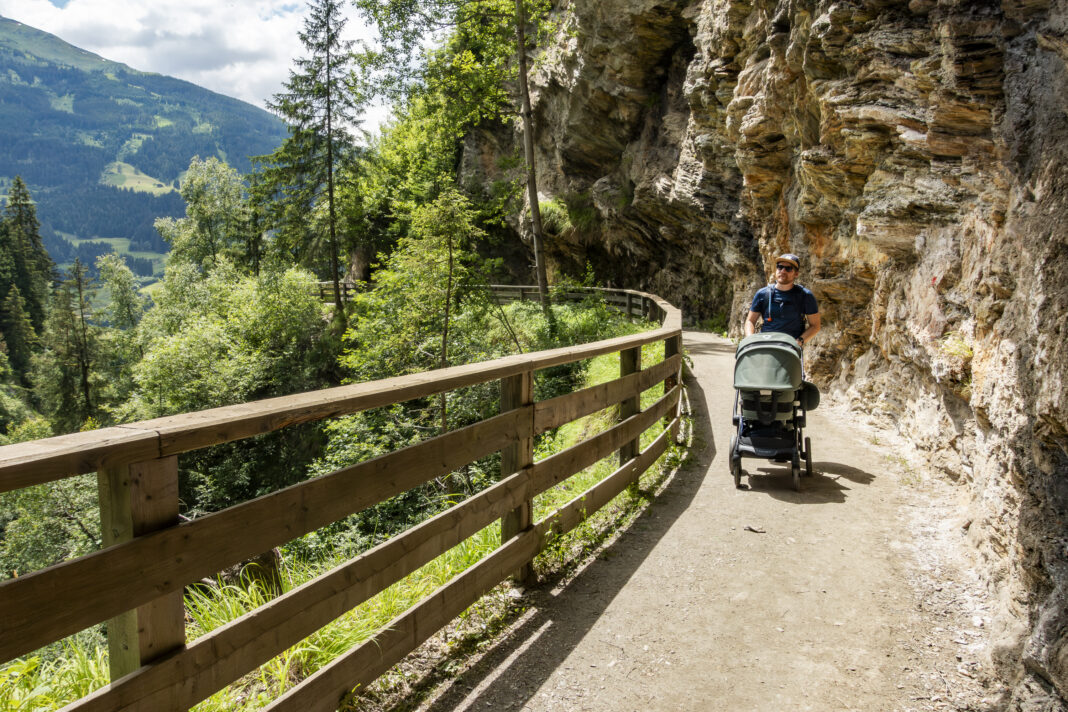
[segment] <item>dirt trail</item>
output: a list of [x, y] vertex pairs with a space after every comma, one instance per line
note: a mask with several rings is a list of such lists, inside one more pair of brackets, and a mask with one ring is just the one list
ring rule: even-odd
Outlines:
[[684, 340], [693, 365], [687, 388], [696, 426], [695, 459], [678, 473], [642, 516], [561, 589], [531, 591], [529, 611], [451, 686], [423, 704], [427, 710], [892, 710], [983, 709], [978, 658], [985, 641], [982, 600], [954, 551], [959, 535], [947, 529], [950, 493], [907, 481], [915, 476], [890, 467], [891, 449], [842, 411], [827, 406], [809, 415], [816, 476], [803, 480], [800, 494], [792, 490], [788, 466], [745, 459], [750, 489], [735, 490], [728, 469], [733, 346], [723, 338], [688, 332]]

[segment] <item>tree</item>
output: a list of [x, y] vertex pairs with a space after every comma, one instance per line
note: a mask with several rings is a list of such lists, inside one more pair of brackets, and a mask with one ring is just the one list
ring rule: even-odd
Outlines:
[[76, 298], [74, 303], [76, 320], [73, 331], [73, 353], [79, 372], [81, 389], [84, 400], [84, 411], [87, 419], [93, 414], [93, 408], [90, 390], [90, 374], [93, 358], [93, 346], [90, 341], [90, 331], [89, 318], [91, 309], [90, 304], [91, 279], [88, 273], [88, 268], [76, 259], [70, 273], [71, 295]]
[[[343, 308], [340, 287], [340, 257], [335, 179], [340, 167], [347, 162], [354, 150], [349, 127], [355, 125], [359, 101], [347, 83], [352, 64], [351, 41], [341, 40], [341, 33], [345, 25], [340, 0], [314, 0], [299, 36], [309, 56], [297, 60], [283, 91], [275, 96], [269, 107], [287, 122], [290, 135], [273, 154], [257, 158], [258, 170], [254, 178], [254, 194], [259, 202], [268, 207], [267, 216], [297, 256], [308, 262], [325, 252], [328, 258], [330, 279], [333, 284], [336, 313], [341, 315]], [[325, 200], [327, 237], [325, 246], [308, 230], [315, 208]]]
[[71, 432], [79, 429], [96, 414], [92, 384], [96, 379], [93, 370], [98, 354], [98, 328], [90, 322], [91, 311], [90, 302], [94, 288], [86, 267], [77, 258], [65, 281], [55, 293], [43, 335], [43, 351], [34, 357], [33, 376], [36, 393], [41, 400], [44, 412], [60, 432]]
[[146, 309], [147, 299], [139, 292], [137, 279], [127, 266], [124, 258], [114, 253], [109, 253], [97, 258], [96, 265], [100, 278], [108, 293], [109, 297], [105, 311], [110, 325], [118, 329], [127, 330], [134, 328], [140, 321]]
[[[16, 284], [26, 302], [26, 307], [35, 330], [39, 332], [43, 325], [50, 286], [52, 281], [54, 265], [42, 241], [35, 207], [26, 184], [16, 175], [9, 193], [0, 230], [3, 235], [0, 251], [8, 253], [0, 256], [0, 279], [5, 279], [9, 267], [11, 283]], [[10, 283], [0, 283], [0, 289], [5, 295], [10, 287]]]
[[[314, 276], [303, 269], [266, 265], [258, 276], [243, 274], [225, 258], [205, 274], [187, 262], [170, 263], [155, 295], [155, 306], [143, 318], [137, 330], [145, 355], [132, 367], [135, 387], [123, 408], [115, 413], [118, 420], [129, 421], [187, 412], [309, 390], [323, 385], [323, 363], [333, 364], [336, 352], [324, 353], [323, 306], [314, 292]], [[319, 441], [317, 424], [304, 424], [246, 441], [221, 445], [183, 456], [180, 472], [180, 492], [185, 508], [194, 513], [209, 512], [302, 480], [305, 466], [317, 453]]]
[[[81, 475], [42, 485], [0, 493], [0, 579], [27, 574], [72, 557], [87, 554], [99, 547], [99, 510], [94, 475]], [[18, 424], [10, 428], [8, 434], [0, 437], [0, 444], [10, 444], [49, 437], [53, 434], [47, 422], [41, 417], [24, 417]]]
[[[411, 216], [411, 227], [407, 235], [401, 238], [384, 266], [377, 271], [374, 289], [359, 294], [353, 304], [351, 328], [345, 334], [347, 350], [340, 361], [356, 381], [360, 381], [448, 366], [453, 358], [453, 345], [461, 346], [459, 358], [464, 360], [472, 354], [462, 341], [478, 332], [471, 328], [466, 335], [453, 329], [456, 316], [466, 306], [488, 306], [484, 290], [478, 288], [483, 264], [474, 247], [485, 235], [475, 223], [476, 214], [466, 197], [454, 187], [445, 189], [432, 203], [416, 207]], [[333, 447], [341, 440], [378, 431], [380, 437], [391, 438], [432, 426], [429, 411], [409, 417], [398, 408], [387, 417], [389, 423], [379, 422], [377, 416], [352, 418], [332, 429]], [[471, 396], [441, 393], [436, 400], [437, 427], [441, 433], [450, 430], [450, 404], [466, 398], [468, 402], [460, 406], [461, 411], [469, 409]], [[373, 453], [373, 443], [362, 443], [352, 455]], [[459, 479], [451, 477], [449, 487], [454, 492], [460, 491]]]
[[4, 337], [7, 347], [10, 364], [17, 378], [26, 385], [29, 381], [28, 377], [33, 353], [38, 345], [38, 339], [26, 308], [26, 304], [17, 285], [12, 285], [3, 303], [2, 321]]
[[110, 253], [97, 258], [96, 266], [107, 297], [101, 312], [103, 325], [99, 328], [97, 367], [101, 377], [101, 385], [96, 390], [97, 403], [102, 409], [113, 411], [127, 401], [134, 388], [133, 368], [145, 356], [137, 328], [145, 312], [147, 300], [138, 290], [138, 281], [121, 256]]
[[[0, 336], [0, 432], [9, 433], [20, 424], [30, 419], [34, 414], [27, 402], [27, 394], [25, 388], [19, 384], [20, 378], [11, 368], [8, 359], [8, 349], [4, 339]], [[0, 445], [10, 442], [4, 435], [0, 434]], [[3, 524], [0, 520], [0, 530], [4, 529]]]
[[474, 216], [469, 201], [454, 188], [445, 191], [431, 204], [419, 207], [413, 212], [411, 232], [401, 239], [383, 267], [376, 274], [375, 289], [358, 295], [354, 302], [352, 323], [345, 336], [347, 349], [341, 361], [355, 381], [370, 380], [448, 366], [452, 309], [460, 301], [458, 296], [481, 298], [483, 292], [473, 283], [480, 275], [475, 243], [483, 233], [473, 222]]
[[186, 261], [205, 271], [216, 265], [222, 256], [250, 266], [258, 264], [258, 254], [248, 255], [248, 249], [251, 244], [251, 217], [244, 184], [239, 174], [227, 164], [214, 157], [204, 160], [194, 157], [181, 184], [180, 193], [186, 204], [186, 218], [158, 218], [155, 223], [156, 230], [171, 246], [171, 257], [176, 260]]
[[[461, 112], [472, 125], [503, 110], [508, 100], [504, 87], [517, 79], [518, 97], [511, 100], [513, 109], [521, 118], [527, 190], [537, 278], [543, 310], [550, 324], [554, 324], [548, 289], [544, 249], [544, 234], [537, 191], [537, 174], [533, 145], [534, 129], [527, 82], [528, 19], [543, 17], [549, 10], [544, 0], [433, 0], [424, 3], [408, 0], [354, 0], [355, 4], [380, 31], [381, 50], [364, 50], [360, 62], [367, 73], [376, 77], [371, 82], [379, 92], [395, 97], [404, 95], [414, 87], [422, 87], [431, 72], [441, 73], [436, 77], [460, 85], [449, 96], [461, 104]], [[421, 53], [423, 39], [447, 28], [453, 29], [453, 36], [444, 49], [454, 61], [444, 63], [431, 61], [434, 53]], [[462, 85], [475, 86], [477, 91], [459, 89]]]

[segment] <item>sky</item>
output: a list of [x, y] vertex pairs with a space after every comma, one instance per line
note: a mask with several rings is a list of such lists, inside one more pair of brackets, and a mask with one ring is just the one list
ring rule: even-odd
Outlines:
[[[302, 28], [308, 5], [302, 0], [0, 0], [0, 15], [56, 35], [68, 43], [137, 69], [176, 77], [263, 108], [288, 77], [295, 58], [305, 54], [297, 34]], [[346, 39], [370, 39], [372, 34], [346, 4], [349, 19], [345, 29]], [[388, 110], [380, 106], [369, 111], [364, 128], [375, 127], [385, 119]]]

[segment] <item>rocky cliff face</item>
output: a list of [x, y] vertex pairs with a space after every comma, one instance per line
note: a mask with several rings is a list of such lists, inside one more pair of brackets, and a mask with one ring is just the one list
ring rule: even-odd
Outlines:
[[[1011, 709], [1063, 709], [1068, 693], [1068, 195], [1068, 3], [1061, 1], [868, 0], [557, 0], [561, 30], [538, 64], [535, 92], [540, 191], [567, 219], [558, 219], [550, 248], [561, 271], [591, 265], [605, 282], [659, 292], [699, 320], [725, 315], [736, 332], [755, 288], [764, 284], [775, 254], [788, 250], [803, 256], [802, 282], [820, 299], [824, 330], [816, 339], [811, 367], [821, 385], [896, 423], [940, 475], [958, 480], [969, 501], [959, 518], [985, 563], [989, 584], [1000, 602], [992, 662], [1014, 689]], [[483, 142], [482, 167], [495, 149]]]

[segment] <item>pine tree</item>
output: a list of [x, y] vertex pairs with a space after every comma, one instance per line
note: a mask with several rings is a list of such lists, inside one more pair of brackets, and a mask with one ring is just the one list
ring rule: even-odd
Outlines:
[[[352, 65], [351, 42], [340, 39], [345, 23], [341, 0], [314, 0], [299, 36], [309, 56], [297, 60], [283, 91], [268, 105], [288, 123], [289, 137], [274, 153], [255, 159], [260, 169], [254, 177], [253, 192], [258, 201], [269, 208], [268, 217], [293, 252], [307, 263], [326, 253], [337, 311], [341, 314], [339, 222], [335, 198], [335, 181], [338, 172], [355, 150], [348, 128], [355, 125], [358, 101], [347, 84]], [[315, 207], [325, 201], [327, 229], [325, 244], [309, 232]]]

